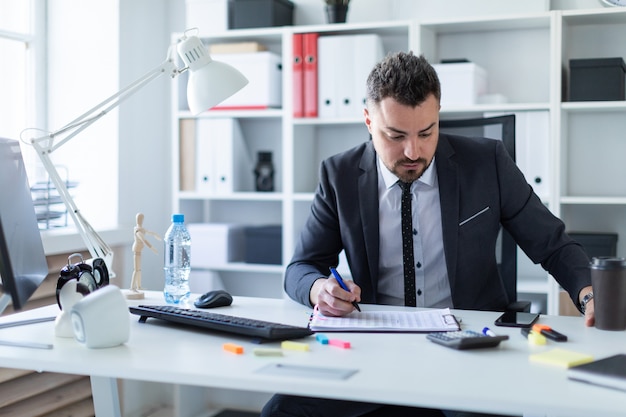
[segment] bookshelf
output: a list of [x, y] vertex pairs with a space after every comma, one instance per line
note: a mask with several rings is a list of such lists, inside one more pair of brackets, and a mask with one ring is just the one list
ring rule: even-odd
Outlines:
[[[626, 169], [619, 158], [626, 153], [626, 102], [567, 102], [568, 61], [573, 58], [626, 56], [626, 46], [618, 40], [626, 38], [626, 9], [592, 9], [571, 11], [552, 11], [523, 15], [429, 21], [398, 21], [356, 24], [340, 24], [233, 30], [203, 38], [205, 44], [250, 41], [259, 42], [282, 57], [282, 108], [252, 111], [212, 110], [193, 117], [184, 107], [184, 93], [175, 82], [172, 92], [172, 124], [173, 208], [186, 214], [187, 222], [228, 222], [253, 225], [282, 224], [282, 265], [260, 265], [237, 262], [214, 266], [204, 271], [219, 275], [226, 288], [239, 295], [259, 295], [283, 298], [282, 283], [284, 269], [291, 256], [301, 228], [307, 217], [317, 182], [319, 164], [326, 157], [360, 143], [368, 138], [361, 113], [332, 119], [293, 117], [292, 39], [294, 34], [316, 32], [321, 36], [336, 35], [377, 34], [381, 37], [384, 51], [409, 50], [424, 54], [432, 63], [451, 58], [466, 58], [481, 65], [488, 73], [489, 93], [505, 96], [507, 102], [442, 108], [441, 118], [483, 117], [487, 113], [517, 113], [542, 112], [548, 114], [549, 130], [546, 136], [550, 164], [542, 198], [551, 211], [563, 219], [570, 231], [616, 232], [626, 236], [626, 182], [618, 180], [626, 177]], [[223, 117], [238, 119], [251, 156], [260, 150], [272, 151], [275, 171], [275, 192], [236, 191], [228, 195], [213, 196], [179, 189], [179, 121]], [[552, 314], [559, 313], [559, 286], [538, 266], [534, 265], [521, 253], [518, 269], [520, 292], [536, 298], [543, 311]], [[624, 243], [618, 240], [618, 255], [625, 256]]]

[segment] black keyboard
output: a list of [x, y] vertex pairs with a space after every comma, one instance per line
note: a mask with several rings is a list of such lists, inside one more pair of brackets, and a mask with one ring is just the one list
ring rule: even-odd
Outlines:
[[237, 317], [200, 310], [196, 310], [166, 305], [141, 305], [136, 307], [129, 307], [130, 312], [140, 316], [139, 321], [143, 323], [150, 317], [200, 328], [223, 332], [256, 338], [268, 341], [273, 340], [279, 340], [298, 339], [314, 333], [308, 328], [254, 319]]

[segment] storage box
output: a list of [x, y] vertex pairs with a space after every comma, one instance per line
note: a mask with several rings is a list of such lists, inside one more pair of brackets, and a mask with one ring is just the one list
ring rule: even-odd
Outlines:
[[211, 56], [214, 60], [226, 63], [238, 69], [249, 81], [245, 87], [215, 107], [217, 109], [262, 109], [274, 107], [279, 108], [282, 104], [282, 72], [281, 57], [273, 52], [265, 51], [261, 52], [224, 54], [215, 54]]
[[232, 29], [280, 26], [287, 26], [293, 24], [293, 15], [294, 5], [291, 1], [285, 0], [233, 0], [231, 8], [230, 27]]
[[577, 232], [568, 232], [570, 237], [582, 245], [589, 258], [603, 256], [616, 256], [616, 249], [618, 237], [617, 233], [599, 233]]
[[192, 268], [209, 268], [222, 265], [229, 262], [243, 261], [244, 257], [244, 227], [241, 225], [222, 223], [191, 223], [186, 225], [191, 237], [192, 241], [191, 264]]
[[264, 226], [249, 226], [244, 229], [245, 239], [245, 262], [249, 263], [270, 264], [276, 264], [278, 265], [282, 263], [282, 226], [278, 225], [268, 225]]
[[199, 36], [205, 36], [216, 33], [227, 31], [229, 27], [229, 0], [186, 0], [186, 28], [198, 28], [199, 32]]
[[626, 66], [622, 57], [616, 58], [582, 59], [572, 59], [569, 63], [570, 72], [569, 87], [569, 101], [614, 101], [625, 100], [626, 92]]
[[487, 93], [487, 73], [483, 68], [474, 63], [469, 62], [467, 63], [455, 63], [437, 64], [433, 65], [438, 75], [440, 81], [442, 93], [441, 104], [444, 107], [473, 105], [478, 103], [478, 97]]

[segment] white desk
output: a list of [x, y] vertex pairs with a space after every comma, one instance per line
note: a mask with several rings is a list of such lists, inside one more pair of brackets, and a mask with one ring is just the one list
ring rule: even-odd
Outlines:
[[[45, 371], [91, 375], [97, 416], [119, 415], [115, 385], [117, 378], [270, 393], [279, 392], [291, 394], [497, 413], [560, 416], [623, 416], [626, 393], [568, 380], [564, 369], [528, 362], [529, 354], [557, 347], [591, 354], [599, 358], [626, 351], [626, 332], [609, 332], [585, 327], [581, 318], [542, 316], [540, 321], [569, 336], [567, 343], [548, 342], [546, 346], [530, 346], [517, 328], [496, 328], [493, 324], [498, 312], [454, 311], [462, 320], [462, 327], [479, 331], [485, 326], [511, 337], [498, 347], [481, 350], [457, 351], [429, 342], [424, 334], [332, 334], [337, 338], [352, 342], [349, 350], [318, 344], [313, 336], [302, 340], [310, 343], [310, 352], [286, 351], [282, 358], [256, 357], [252, 349], [260, 346], [241, 338], [192, 330], [149, 319], [147, 323], [137, 323], [138, 316], [132, 315], [131, 336], [126, 345], [105, 349], [87, 349], [72, 339], [55, 338], [52, 322], [0, 330], [0, 339], [46, 342], [55, 344], [53, 350], [45, 350], [0, 346], [0, 366]], [[223, 313], [306, 326], [310, 309], [287, 300], [236, 297], [233, 306], [216, 310]], [[259, 373], [258, 370], [272, 363], [299, 366], [317, 366], [359, 370], [347, 380], [328, 380], [311, 377], [276, 376]], [[244, 355], [236, 355], [222, 350], [222, 344], [230, 341], [244, 346]], [[20, 313], [21, 317], [57, 314], [56, 305], [31, 312]], [[161, 293], [151, 293], [141, 304], [162, 303]], [[268, 343], [263, 347], [279, 347], [280, 343]], [[362, 304], [363, 309], [382, 308]]]

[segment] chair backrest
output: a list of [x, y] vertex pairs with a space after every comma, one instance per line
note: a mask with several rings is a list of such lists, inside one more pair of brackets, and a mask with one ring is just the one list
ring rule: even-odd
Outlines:
[[[501, 140], [510, 156], [515, 160], [515, 115], [511, 115], [483, 118], [440, 120], [440, 131], [446, 133], [457, 134], [465, 136], [478, 136]], [[505, 230], [501, 228], [498, 238], [496, 253], [496, 258], [498, 262], [498, 266], [507, 295], [511, 303], [517, 302], [517, 246], [511, 235]]]

